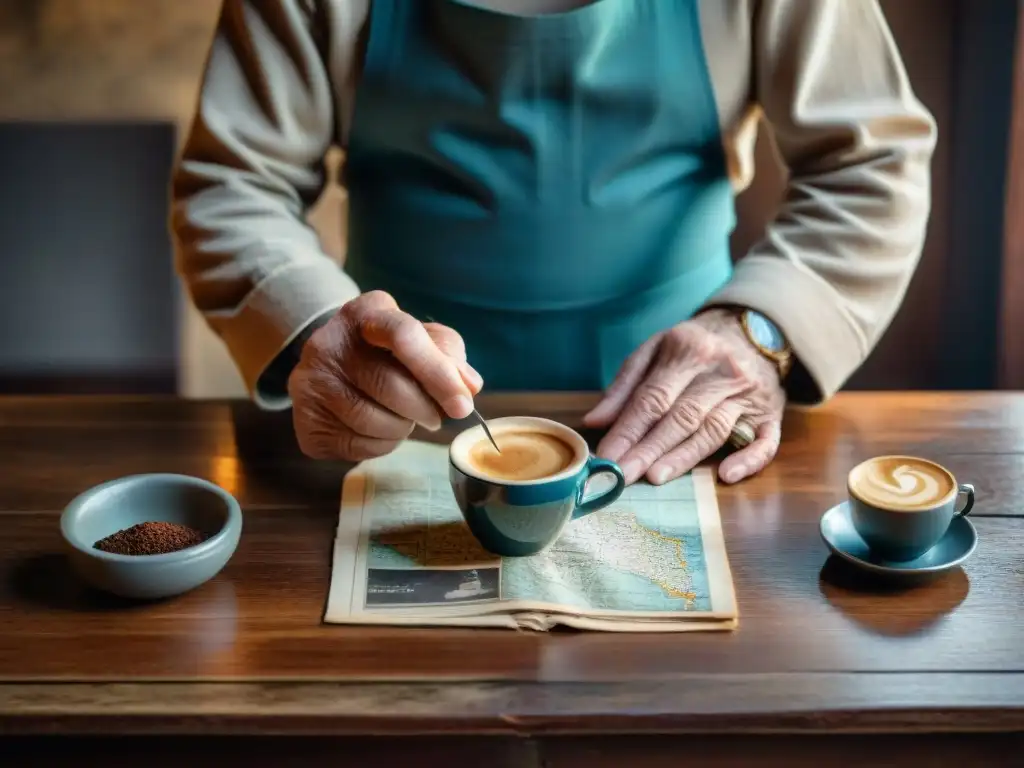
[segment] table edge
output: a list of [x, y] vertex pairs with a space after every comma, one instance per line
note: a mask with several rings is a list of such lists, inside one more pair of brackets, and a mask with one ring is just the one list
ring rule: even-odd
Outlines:
[[1011, 732], [1024, 730], [1024, 672], [945, 672], [939, 673], [794, 673], [739, 675], [693, 675], [666, 681], [599, 683], [524, 682], [496, 683], [363, 683], [294, 681], [102, 683], [88, 682], [0, 683], [0, 735], [58, 734], [329, 735], [446, 735], [463, 734], [533, 736], [598, 734]]

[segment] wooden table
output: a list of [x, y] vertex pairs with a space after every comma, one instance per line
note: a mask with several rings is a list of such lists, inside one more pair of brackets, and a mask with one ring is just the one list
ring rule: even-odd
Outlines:
[[[113, 765], [225, 764], [209, 750], [228, 747], [251, 762], [285, 754], [309, 764], [449, 765], [644, 766], [681, 765], [687, 756], [717, 757], [722, 765], [838, 765], [1001, 765], [1024, 749], [1024, 394], [849, 394], [816, 411], [789, 413], [778, 461], [757, 479], [718, 490], [724, 529], [742, 615], [738, 631], [683, 636], [361, 628], [322, 625], [342, 469], [298, 457], [287, 414], [261, 414], [248, 404], [145, 399], [4, 399], [0, 404], [0, 731], [0, 764], [50, 763], [68, 750]], [[89, 592], [68, 575], [57, 522], [62, 507], [84, 488], [119, 475], [150, 471], [182, 472], [211, 479], [238, 496], [246, 515], [239, 552], [218, 578], [190, 594], [156, 605], [133, 605]], [[979, 490], [973, 519], [982, 539], [964, 570], [911, 590], [885, 589], [854, 577], [829, 558], [817, 532], [820, 513], [844, 496], [844, 474], [863, 457], [901, 451], [935, 458]], [[591, 398], [564, 396], [494, 396], [479, 403], [484, 414], [535, 413], [575, 423]], [[92, 739], [105, 734], [134, 734], [106, 754]], [[5, 759], [13, 748], [32, 750], [13, 763]], [[151, 736], [170, 735], [154, 753]]]

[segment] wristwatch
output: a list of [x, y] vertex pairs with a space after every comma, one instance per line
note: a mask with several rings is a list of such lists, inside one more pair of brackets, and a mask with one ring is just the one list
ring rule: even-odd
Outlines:
[[[759, 352], [776, 366], [780, 381], [784, 381], [792, 365], [792, 351], [782, 331], [768, 318], [755, 310], [743, 309], [739, 312], [740, 323], [748, 340]], [[742, 419], [736, 423], [731, 432], [729, 442], [735, 448], [740, 449], [750, 444], [755, 438], [755, 429]]]
[[792, 352], [790, 346], [783, 333], [774, 322], [759, 312], [751, 309], [743, 309], [740, 314], [741, 325], [750, 343], [765, 357], [776, 365], [780, 379], [784, 381], [792, 365]]

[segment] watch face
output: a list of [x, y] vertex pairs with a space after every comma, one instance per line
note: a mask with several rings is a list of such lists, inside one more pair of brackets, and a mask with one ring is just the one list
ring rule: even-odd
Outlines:
[[746, 311], [746, 323], [750, 334], [754, 341], [764, 349], [773, 352], [782, 352], [785, 348], [785, 343], [783, 335], [776, 325], [767, 318], [759, 313], [752, 311]]

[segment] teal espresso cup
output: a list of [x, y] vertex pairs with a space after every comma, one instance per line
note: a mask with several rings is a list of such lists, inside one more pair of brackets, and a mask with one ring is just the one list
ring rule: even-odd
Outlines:
[[852, 523], [869, 548], [886, 560], [900, 562], [913, 560], [923, 555], [938, 543], [946, 533], [954, 517], [969, 515], [974, 504], [975, 490], [972, 485], [958, 482], [950, 471], [937, 463], [918, 457], [891, 455], [868, 459], [851, 470], [847, 479]]
[[[450, 479], [455, 498], [470, 530], [484, 548], [495, 555], [514, 557], [536, 554], [552, 544], [572, 521], [603, 508], [617, 500], [625, 487], [625, 478], [615, 462], [593, 457], [584, 438], [570, 428], [550, 420], [532, 417], [507, 417], [487, 421], [501, 451], [500, 457], [479, 425], [466, 430], [455, 438], [450, 447]], [[612, 486], [585, 496], [590, 478], [603, 474], [610, 478]]]

